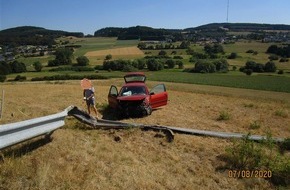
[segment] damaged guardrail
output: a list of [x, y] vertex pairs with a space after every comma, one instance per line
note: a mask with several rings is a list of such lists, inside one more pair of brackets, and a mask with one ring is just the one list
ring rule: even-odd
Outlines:
[[25, 141], [39, 136], [44, 135], [50, 136], [55, 130], [59, 128], [65, 124], [64, 120], [65, 118], [68, 114], [67, 114], [73, 107], [74, 106], [70, 106], [61, 112], [56, 114], [46, 116], [28, 120], [23, 121], [9, 124], [0, 125], [0, 149], [2, 149], [16, 144]]
[[[64, 125], [65, 123], [64, 121], [66, 116], [72, 116], [80, 121], [89, 125], [94, 128], [99, 129], [122, 129], [130, 127], [134, 127], [146, 130], [154, 130], [163, 131], [166, 135], [169, 142], [173, 141], [174, 137], [174, 133], [187, 134], [194, 135], [215, 137], [222, 138], [243, 138], [246, 134], [234, 133], [220, 132], [200, 130], [183, 128], [167, 126], [153, 125], [149, 125], [129, 123], [125, 123], [117, 121], [106, 120], [100, 119], [98, 120], [88, 114], [84, 111], [74, 106], [70, 106], [63, 111], [59, 113], [51, 115], [28, 120], [4, 125], [0, 125], [0, 150], [2, 149], [16, 144], [42, 135], [49, 136], [57, 129]], [[266, 139], [267, 137], [256, 135], [249, 135], [248, 137], [250, 140], [259, 141]], [[285, 140], [282, 138], [271, 138], [275, 142], [282, 142]]]
[[[166, 133], [167, 137], [169, 137], [169, 140], [172, 141], [174, 137], [174, 133], [194, 135], [205, 136], [215, 137], [222, 138], [240, 138], [240, 139], [246, 136], [246, 134], [237, 133], [223, 132], [209, 131], [203, 130], [191, 129], [176, 127], [169, 126], [153, 125], [149, 125], [130, 123], [125, 123], [117, 121], [103, 120], [104, 119], [98, 120], [97, 120], [92, 117], [85, 112], [81, 110], [76, 107], [74, 107], [69, 111], [68, 115], [74, 116], [74, 117], [82, 122], [87, 124], [93, 127], [93, 128], [102, 129], [121, 129], [131, 127], [136, 127], [147, 130], [147, 129], [156, 130], [160, 130]], [[257, 135], [250, 135], [247, 137], [251, 140], [256, 141], [260, 141], [268, 139], [266, 138], [268, 137]], [[272, 140], [275, 142], [282, 142], [285, 140], [282, 138], [277, 138], [273, 137]]]

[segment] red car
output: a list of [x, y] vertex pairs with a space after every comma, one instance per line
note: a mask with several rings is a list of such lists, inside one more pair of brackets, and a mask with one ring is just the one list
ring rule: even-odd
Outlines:
[[158, 108], [158, 107], [166, 105], [168, 100], [168, 95], [164, 84], [159, 84], [149, 91], [145, 83], [146, 77], [144, 73], [138, 72], [131, 72], [124, 76], [125, 83], [122, 87], [118, 93], [117, 87], [113, 85], [110, 88], [108, 96], [108, 102], [110, 107], [118, 110], [119, 114], [126, 117], [130, 116], [137, 117], [149, 115], [152, 113], [152, 109]]

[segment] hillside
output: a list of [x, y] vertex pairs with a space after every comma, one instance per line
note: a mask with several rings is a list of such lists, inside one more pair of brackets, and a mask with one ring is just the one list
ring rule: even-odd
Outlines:
[[51, 30], [40, 27], [28, 26], [20, 26], [22, 27], [18, 27], [7, 29], [0, 31], [0, 44], [3, 45], [12, 45], [10, 44], [19, 45], [47, 45], [54, 44], [54, 39], [61, 36], [68, 36], [83, 37], [84, 35], [83, 33], [79, 32], [70, 32], [58, 30]]
[[209, 23], [211, 24], [202, 25], [197, 27], [187, 28], [183, 30], [185, 31], [204, 30], [215, 30], [221, 28], [225, 28], [230, 30], [231, 31], [238, 31], [236, 32], [243, 31], [248, 31], [252, 32], [264, 30], [290, 30], [290, 25], [278, 24], [268, 24], [250, 23]]
[[[225, 36], [225, 30], [239, 32], [239, 31], [256, 32], [263, 30], [264, 31], [274, 31], [272, 30], [282, 31], [280, 30], [290, 31], [290, 25], [278, 24], [269, 24], [247, 23], [211, 23], [209, 24], [203, 25], [196, 27], [192, 27], [184, 29], [174, 29], [154, 28], [146, 26], [120, 27], [108, 27], [97, 30], [94, 34], [95, 37], [116, 37], [120, 40], [140, 39], [141, 40], [162, 40], [171, 39], [175, 41], [186, 39], [183, 33], [199, 31], [205, 32], [204, 35], [203, 36], [208, 34], [206, 32], [210, 32], [209, 35], [212, 36], [215, 31], [217, 34], [213, 36]], [[81, 32], [70, 32], [58, 30], [51, 30], [40, 27], [30, 26], [21, 26], [0, 31], [0, 45], [12, 45], [10, 44], [18, 45], [47, 45], [54, 44], [55, 38], [62, 36], [69, 36], [82, 37], [85, 35]]]
[[150, 40], [164, 40], [164, 36], [173, 33], [169, 30], [165, 29], [155, 29], [150, 27], [144, 26], [134, 26], [136, 27], [121, 28], [115, 27], [111, 27], [103, 28], [99, 30], [97, 30], [94, 34], [95, 37], [118, 37], [118, 39], [123, 40], [133, 39]]
[[184, 29], [157, 29], [145, 26], [139, 26], [123, 28], [117, 27], [109, 27], [98, 30], [94, 33], [94, 37], [118, 37], [119, 40], [137, 39], [144, 40], [161, 40], [170, 39], [176, 41], [187, 39], [184, 34], [188, 33], [192, 33], [199, 32], [199, 36], [210, 37], [220, 37], [225, 36], [227, 31], [236, 32], [249, 32], [272, 31], [282, 31], [280, 30], [290, 31], [290, 25], [276, 24], [269, 24], [247, 23], [209, 23], [211, 24], [202, 25], [197, 27], [193, 27]]
[[[268, 179], [260, 178], [243, 178], [229, 177], [227, 169], [221, 169], [227, 162], [221, 158], [226, 152], [226, 148], [231, 146], [235, 143], [230, 140], [206, 137], [176, 134], [173, 142], [167, 142], [163, 133], [152, 131], [143, 131], [131, 128], [124, 130], [94, 130], [72, 118], [67, 117], [65, 126], [53, 133], [51, 142], [35, 141], [11, 148], [8, 152], [1, 154], [0, 175], [0, 189], [217, 189], [275, 189]], [[218, 87], [182, 84], [165, 83], [168, 90], [170, 101], [168, 105], [155, 111], [149, 117], [121, 120], [124, 122], [171, 126], [194, 129], [218, 131], [248, 133], [264, 135], [269, 131], [275, 137], [289, 137], [290, 133], [288, 126], [290, 122], [289, 111], [289, 93], [281, 93]], [[9, 123], [56, 113], [72, 104], [85, 109], [82, 99], [82, 93], [78, 80], [61, 83], [14, 83], [2, 85], [5, 90], [5, 109], [1, 122]], [[110, 118], [112, 113], [106, 108], [108, 90], [113, 83], [119, 86], [124, 82], [121, 78], [103, 81], [97, 80], [93, 81], [97, 91], [96, 96], [98, 109], [104, 118]], [[227, 120], [217, 120], [221, 112], [229, 113], [231, 117]], [[151, 89], [157, 82], [146, 81]], [[259, 128], [253, 128], [252, 123], [259, 123]], [[21, 98], [18, 94], [22, 94]]]

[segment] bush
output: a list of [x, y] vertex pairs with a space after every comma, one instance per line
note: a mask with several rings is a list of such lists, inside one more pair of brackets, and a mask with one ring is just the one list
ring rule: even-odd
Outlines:
[[155, 59], [148, 59], [146, 63], [147, 67], [149, 71], [154, 71], [163, 70], [164, 68], [163, 64], [159, 61]]
[[85, 56], [81, 56], [76, 59], [77, 61], [77, 65], [81, 66], [85, 66], [89, 65], [89, 59]]
[[217, 119], [218, 121], [225, 120], [229, 120], [230, 118], [230, 114], [229, 113], [225, 111], [221, 111], [219, 117]]
[[176, 62], [176, 66], [177, 64], [179, 69], [183, 69], [184, 67], [184, 65], [182, 61], [178, 60]]
[[192, 55], [192, 56], [189, 61], [192, 62], [193, 62], [198, 59], [207, 59], [208, 57], [208, 55], [202, 53], [194, 52]]
[[50, 72], [61, 71], [73, 71], [77, 72], [90, 71], [94, 71], [94, 68], [82, 66], [65, 66], [63, 67], [64, 66], [55, 68], [49, 70]]
[[25, 64], [21, 62], [15, 61], [11, 63], [12, 74], [13, 73], [20, 73], [28, 71], [26, 69], [26, 68]]
[[159, 56], [163, 56], [167, 55], [167, 52], [163, 50], [161, 50], [158, 54]]
[[213, 63], [206, 61], [198, 61], [195, 65], [194, 71], [200, 73], [212, 73], [216, 72], [216, 67]]
[[36, 77], [31, 79], [31, 81], [43, 81], [60, 80], [80, 80], [84, 78], [91, 79], [91, 80], [102, 79], [108, 79], [108, 77], [99, 75], [52, 75], [54, 76], [50, 76]]
[[284, 74], [284, 71], [283, 70], [279, 70], [278, 73], [279, 74]]
[[138, 69], [133, 66], [129, 64], [128, 65], [124, 65], [123, 70], [121, 71], [125, 72], [129, 72], [138, 71], [136, 70]]
[[276, 72], [277, 67], [276, 67], [275, 63], [270, 61], [271, 62], [267, 62], [265, 65], [265, 72]]
[[126, 65], [131, 65], [132, 67], [132, 62], [128, 60], [122, 60], [120, 59], [118, 60], [104, 61], [103, 64], [103, 69], [105, 70], [118, 71], [122, 71]]
[[112, 55], [110, 54], [109, 54], [105, 56], [105, 60], [111, 60], [112, 59]]
[[271, 61], [274, 60], [278, 60], [279, 58], [279, 56], [275, 55], [271, 55], [267, 58], [270, 59]]
[[170, 59], [166, 60], [165, 64], [167, 65], [169, 69], [171, 69], [175, 67], [175, 61], [171, 60], [173, 59]]
[[0, 75], [0, 82], [4, 82], [7, 78], [5, 75]]
[[15, 81], [25, 81], [26, 80], [26, 76], [17, 75], [14, 80]]
[[142, 59], [137, 59], [139, 60], [134, 60], [132, 63], [133, 67], [134, 67], [140, 70], [144, 69], [146, 64], [144, 60]]
[[73, 50], [69, 48], [59, 48], [61, 49], [57, 49], [55, 53], [55, 58], [54, 62], [56, 65], [54, 66], [63, 65], [68, 65], [72, 63]]
[[262, 154], [262, 149], [259, 147], [254, 145], [254, 142], [249, 139], [249, 133], [248, 135], [244, 137], [241, 141], [234, 141], [234, 142], [233, 146], [226, 149], [227, 155], [227, 161], [229, 165], [230, 168], [235, 169], [252, 170], [257, 168], [263, 157]]
[[96, 70], [104, 70], [103, 65], [97, 65], [93, 68]]
[[261, 126], [259, 122], [257, 121], [255, 121], [251, 123], [249, 127], [251, 129], [259, 129]]
[[228, 59], [233, 59], [237, 58], [238, 54], [237, 56], [237, 53], [233, 53], [235, 52], [231, 53], [228, 57]]
[[248, 76], [252, 75], [253, 71], [250, 69], [246, 69], [243, 71], [247, 74], [245, 75], [250, 75]]
[[174, 56], [173, 59], [183, 59], [183, 57], [181, 56]]
[[2, 61], [0, 63], [0, 75], [6, 75], [12, 73], [12, 70], [10, 64], [6, 63], [8, 62]]
[[33, 63], [34, 68], [37, 72], [41, 72], [41, 71], [43, 67], [41, 63], [42, 62], [37, 61]]
[[272, 175], [269, 179], [273, 184], [281, 186], [281, 185], [286, 186], [290, 184], [289, 175], [290, 177], [290, 160], [288, 155], [282, 155], [279, 150], [289, 150], [290, 144], [289, 138], [284, 140], [278, 147], [269, 134], [266, 139], [262, 141], [258, 144], [249, 139], [250, 135], [249, 134], [238, 141], [238, 140], [234, 141], [232, 146], [226, 148], [226, 154], [222, 155], [227, 164], [222, 168], [227, 168], [237, 170], [257, 170], [270, 171]]
[[289, 61], [288, 58], [282, 58], [278, 61], [281, 62], [288, 62]]
[[286, 138], [280, 145], [280, 149], [283, 151], [287, 150], [290, 151], [290, 138]]
[[56, 60], [49, 60], [48, 62], [48, 66], [51, 67], [55, 66], [59, 66], [59, 62]]
[[216, 69], [216, 71], [221, 72], [228, 72], [229, 68], [228, 70], [229, 65], [227, 61], [224, 59], [219, 59], [221, 60], [217, 60], [212, 63], [215, 65]]
[[251, 70], [253, 72], [260, 72], [258, 73], [264, 72], [264, 65], [259, 63], [253, 62], [255, 61], [247, 61], [244, 67], [241, 67], [240, 70], [242, 72], [246, 72], [246, 70]]
[[251, 50], [247, 50], [246, 53], [254, 53], [254, 50], [250, 49]]

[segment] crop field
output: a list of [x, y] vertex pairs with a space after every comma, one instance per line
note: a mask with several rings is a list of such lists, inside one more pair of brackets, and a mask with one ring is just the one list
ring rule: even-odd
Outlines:
[[82, 38], [72, 44], [77, 45], [81, 45], [81, 48], [78, 48], [75, 53], [75, 56], [79, 56], [84, 55], [88, 52], [92, 51], [103, 50], [108, 49], [125, 47], [137, 45], [139, 41], [135, 40], [125, 40], [119, 41], [121, 40], [116, 40], [116, 38], [103, 38], [99, 37], [97, 38]]
[[125, 58], [127, 59], [131, 57], [132, 58], [139, 58], [144, 56], [144, 54], [140, 49], [135, 46], [131, 46], [133, 47], [129, 47], [115, 48], [103, 50], [91, 51], [88, 52], [84, 55], [90, 58], [91, 58], [103, 59], [104, 61], [106, 55], [110, 54], [115, 58]]
[[[143, 131], [136, 129], [114, 130], [93, 130], [71, 117], [67, 117], [65, 126], [53, 133], [51, 142], [47, 143], [40, 138], [16, 146], [2, 152], [0, 158], [0, 189], [161, 189], [276, 189], [269, 181], [262, 178], [228, 178], [228, 170], [218, 170], [226, 163], [219, 157], [226, 152], [226, 147], [233, 145], [233, 140], [175, 134], [174, 142], [169, 143], [161, 132]], [[269, 133], [274, 137], [290, 138], [290, 93], [272, 92], [211, 86], [165, 82], [170, 99], [168, 105], [154, 111], [149, 117], [124, 119], [124, 122], [171, 126], [195, 129], [230, 132], [248, 133], [262, 135]], [[60, 112], [70, 105], [85, 109], [79, 81], [57, 81], [53, 82], [7, 83], [0, 86], [5, 90], [5, 98], [3, 114], [1, 124], [15, 122]], [[93, 83], [96, 89], [97, 108], [104, 119], [112, 119], [112, 112], [107, 107], [107, 95], [110, 85], [114, 84], [120, 88], [123, 83], [123, 79], [112, 79], [108, 80], [94, 80]], [[229, 115], [229, 120], [218, 120], [222, 111]], [[155, 86], [158, 82], [147, 81], [149, 88]], [[252, 128], [251, 123], [259, 123], [259, 128]], [[121, 141], [114, 141], [115, 137], [119, 137]]]
[[148, 80], [162, 81], [183, 83], [198, 84], [229, 87], [240, 88], [253, 89], [262, 90], [275, 91], [286, 92], [290, 93], [290, 77], [279, 76], [255, 75], [249, 77], [239, 72], [234, 72], [231, 74], [208, 74], [192, 73], [176, 72], [172, 71], [172, 72], [167, 71], [167, 72], [150, 73], [148, 76]]

